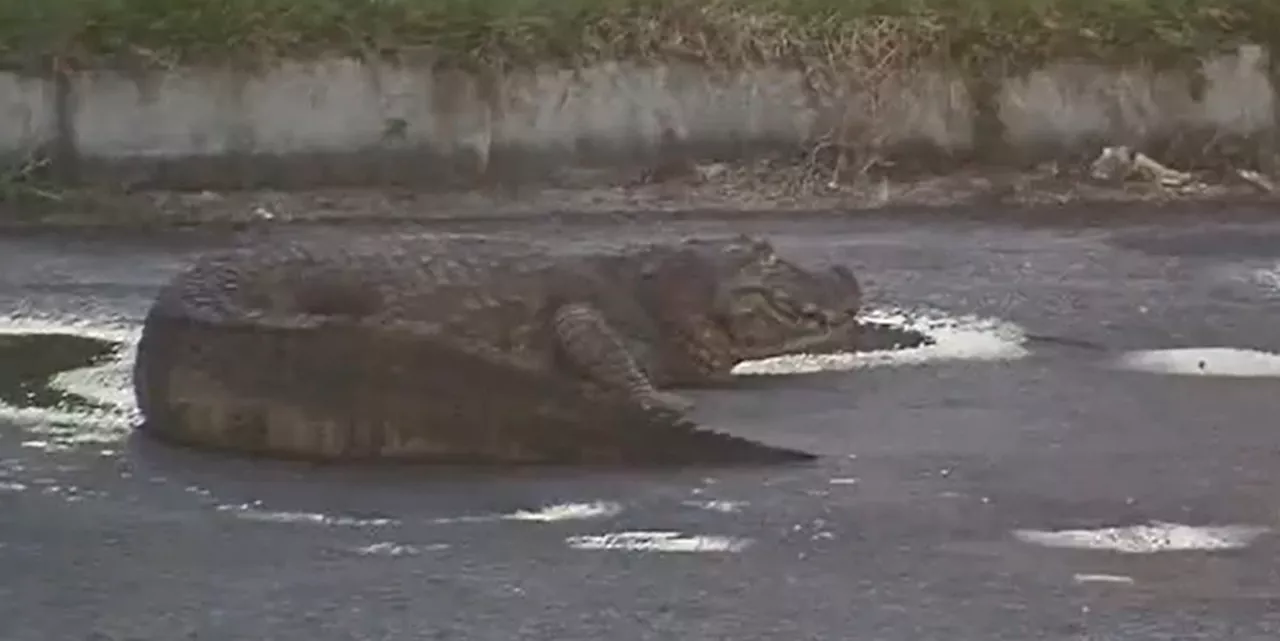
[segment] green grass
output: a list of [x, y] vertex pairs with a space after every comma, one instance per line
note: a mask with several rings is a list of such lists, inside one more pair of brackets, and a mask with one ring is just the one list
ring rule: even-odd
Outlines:
[[1173, 58], [1248, 41], [1270, 44], [1280, 39], [1280, 0], [706, 0], [265, 0], [0, 0], [0, 60], [42, 60], [52, 56], [79, 65], [101, 64], [119, 56], [159, 66], [193, 62], [260, 62], [282, 57], [308, 57], [327, 52], [379, 55], [422, 49], [451, 64], [508, 67], [538, 62], [579, 63], [602, 59], [688, 59], [724, 66], [760, 61], [813, 64], [872, 58], [893, 49], [913, 56], [944, 56], [960, 64], [999, 61], [1030, 63], [1056, 56]]

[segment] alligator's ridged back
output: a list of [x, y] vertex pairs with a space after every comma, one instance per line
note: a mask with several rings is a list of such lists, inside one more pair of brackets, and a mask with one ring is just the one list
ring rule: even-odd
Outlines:
[[375, 312], [391, 316], [400, 311], [413, 314], [412, 307], [425, 299], [429, 308], [438, 309], [439, 290], [463, 287], [493, 287], [516, 275], [552, 264], [548, 249], [532, 243], [468, 234], [399, 233], [323, 234], [281, 238], [205, 255], [180, 273], [160, 291], [154, 305], [175, 316], [214, 322], [263, 322], [263, 314], [273, 315], [272, 322], [286, 321], [293, 317], [302, 324], [304, 311], [358, 315]]
[[577, 386], [457, 353], [445, 345], [401, 335], [337, 326], [306, 329], [269, 328], [208, 323], [170, 316], [157, 308], [148, 317], [138, 349], [135, 382], [147, 432], [161, 439], [205, 448], [315, 460], [392, 459], [451, 462], [578, 463], [606, 464], [767, 463], [808, 460], [811, 456], [697, 428], [693, 423], [659, 416], [613, 399], [586, 397]]

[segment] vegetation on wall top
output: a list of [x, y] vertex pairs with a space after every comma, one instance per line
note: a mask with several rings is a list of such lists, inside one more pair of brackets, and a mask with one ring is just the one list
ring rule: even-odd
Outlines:
[[832, 62], [869, 49], [911, 51], [912, 56], [943, 56], [957, 65], [997, 62], [1028, 64], [1054, 57], [1170, 59], [1249, 42], [1268, 44], [1280, 38], [1280, 0], [708, 0], [694, 3], [687, 0], [0, 0], [0, 59], [15, 63], [55, 59], [72, 66], [97, 66], [121, 58], [161, 67], [187, 63], [261, 63], [284, 57], [305, 58], [327, 53], [379, 56], [422, 50], [446, 64], [505, 68], [539, 62], [581, 64], [601, 59], [688, 60], [717, 65]]

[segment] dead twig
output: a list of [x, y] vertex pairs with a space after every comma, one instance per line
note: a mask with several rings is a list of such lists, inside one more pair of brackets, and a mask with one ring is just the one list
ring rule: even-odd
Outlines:
[[1141, 152], [1137, 152], [1125, 146], [1106, 146], [1090, 166], [1090, 176], [1096, 180], [1107, 182], [1122, 182], [1135, 178], [1153, 183], [1162, 188], [1180, 190], [1191, 190], [1206, 187], [1195, 179], [1193, 174], [1168, 167]]
[[30, 151], [20, 160], [9, 167], [0, 171], [0, 202], [14, 202], [34, 197], [44, 201], [59, 202], [63, 200], [62, 195], [41, 185], [39, 173], [47, 168], [51, 163], [50, 159], [37, 151]]
[[1277, 188], [1274, 182], [1270, 179], [1257, 171], [1245, 169], [1236, 169], [1237, 176], [1263, 193], [1275, 193]]

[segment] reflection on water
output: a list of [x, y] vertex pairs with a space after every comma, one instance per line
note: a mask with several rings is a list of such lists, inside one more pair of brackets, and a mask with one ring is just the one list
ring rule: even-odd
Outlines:
[[17, 408], [104, 409], [101, 405], [88, 398], [55, 387], [50, 384], [56, 375], [64, 371], [93, 366], [103, 363], [115, 354], [118, 344], [109, 341], [68, 334], [0, 334], [0, 403]]

